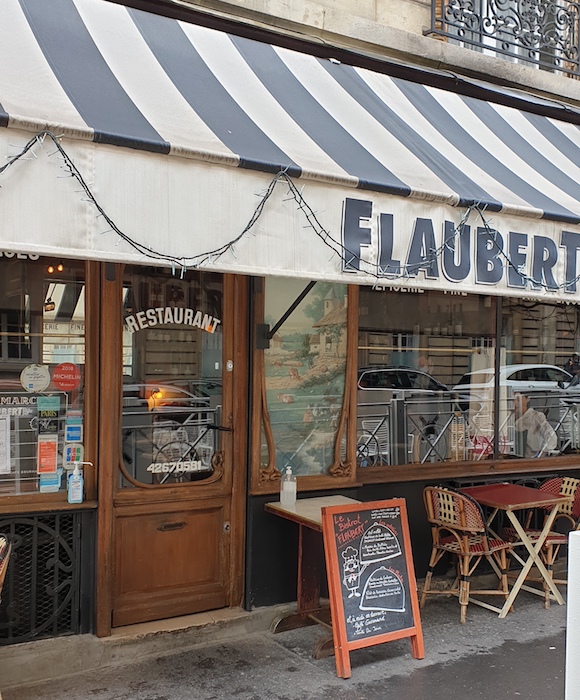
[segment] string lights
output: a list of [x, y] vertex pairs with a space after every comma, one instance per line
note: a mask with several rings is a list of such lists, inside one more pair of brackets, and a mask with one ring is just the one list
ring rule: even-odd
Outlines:
[[446, 250], [455, 251], [454, 243], [472, 215], [479, 218], [491, 244], [495, 247], [504, 264], [516, 272], [526, 287], [554, 291], [567, 288], [574, 289], [580, 279], [579, 275], [563, 284], [548, 287], [543, 281], [534, 279], [525, 273], [522, 266], [515, 265], [497, 241], [497, 234], [485, 216], [485, 207], [478, 203], [474, 203], [465, 209], [458, 224], [438, 248], [431, 250], [417, 263], [401, 265], [398, 272], [383, 274], [378, 265], [365, 261], [334, 238], [319, 220], [315, 211], [306, 200], [303, 194], [304, 187], [299, 189], [285, 170], [281, 170], [274, 176], [261, 194], [260, 199], [249, 220], [237, 236], [220, 246], [201, 253], [179, 257], [164, 253], [136, 240], [123, 231], [107, 213], [94, 194], [72, 159], [61, 145], [59, 137], [46, 130], [35, 134], [19, 152], [0, 167], [0, 176], [29, 153], [36, 157], [33, 148], [36, 144], [43, 146], [46, 139], [52, 141], [57, 150], [49, 155], [60, 154], [66, 174], [78, 182], [88, 202], [96, 209], [98, 216], [103, 218], [109, 228], [103, 232], [112, 231], [134, 250], [144, 257], [164, 263], [170, 266], [175, 275], [178, 269], [182, 278], [187, 269], [195, 269], [213, 264], [227, 252], [237, 258], [235, 247], [258, 223], [268, 201], [279, 184], [283, 184], [288, 190], [287, 200], [293, 201], [306, 222], [305, 227], [311, 228], [314, 233], [331, 251], [331, 257], [337, 256], [342, 264], [356, 261], [361, 271], [378, 280], [406, 279], [416, 276], [419, 270], [438, 260]]

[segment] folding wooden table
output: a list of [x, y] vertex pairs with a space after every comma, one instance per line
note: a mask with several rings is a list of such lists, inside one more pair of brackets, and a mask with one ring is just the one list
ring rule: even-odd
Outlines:
[[[507, 483], [495, 483], [461, 489], [462, 492], [472, 497], [479, 503], [494, 509], [487, 520], [489, 525], [499, 510], [505, 512], [510, 522], [520, 538], [514, 545], [522, 544], [529, 553], [527, 560], [519, 559], [522, 564], [522, 569], [513, 586], [508, 597], [499, 613], [499, 618], [504, 618], [509, 611], [517, 595], [522, 588], [531, 568], [535, 564], [542, 577], [546, 582], [555, 599], [560, 605], [564, 604], [564, 600], [539, 556], [542, 546], [547, 537], [558, 511], [560, 505], [571, 502], [574, 497], [549, 494], [538, 489]], [[540, 535], [532, 541], [516, 515], [516, 511], [551, 507]], [[527, 590], [538, 592], [532, 589]]]
[[[265, 510], [269, 512], [298, 524], [299, 530], [298, 554], [297, 595], [297, 611], [282, 616], [275, 621], [272, 627], [274, 633], [320, 623], [330, 628], [330, 611], [328, 607], [321, 607], [320, 600], [321, 579], [324, 569], [324, 554], [322, 536], [322, 508], [328, 506], [351, 504], [360, 502], [347, 497], [335, 495], [322, 497], [298, 499], [293, 507], [282, 506], [281, 502], [272, 502], [265, 505]], [[317, 646], [314, 655], [316, 659], [333, 653], [332, 637]]]

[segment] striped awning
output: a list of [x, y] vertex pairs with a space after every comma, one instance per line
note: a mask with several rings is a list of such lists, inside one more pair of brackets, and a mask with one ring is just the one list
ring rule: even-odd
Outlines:
[[580, 127], [573, 124], [278, 47], [99, 0], [1, 0], [0, 5], [0, 125], [34, 132], [47, 129], [70, 137], [271, 173], [285, 168], [291, 176], [455, 206], [479, 203], [489, 211], [575, 223], [580, 222]]

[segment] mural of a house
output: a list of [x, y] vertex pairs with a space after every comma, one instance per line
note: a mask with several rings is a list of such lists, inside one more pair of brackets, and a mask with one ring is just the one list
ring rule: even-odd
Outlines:
[[283, 351], [283, 340], [282, 336], [277, 332], [272, 338], [270, 348], [272, 352], [279, 353]]
[[[336, 356], [346, 354], [346, 323], [347, 319], [346, 298], [340, 298], [337, 296], [334, 288], [332, 288], [324, 299], [324, 316], [312, 327], [320, 329], [319, 340], [319, 354], [333, 355]], [[340, 332], [337, 334], [337, 327], [340, 327]]]
[[321, 338], [320, 334], [311, 334], [309, 340], [309, 350], [311, 354], [319, 354], [321, 347], [320, 342], [321, 344]]

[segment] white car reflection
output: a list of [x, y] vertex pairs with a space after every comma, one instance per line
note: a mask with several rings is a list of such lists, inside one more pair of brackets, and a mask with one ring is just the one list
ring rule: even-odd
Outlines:
[[[542, 364], [513, 364], [501, 366], [499, 372], [499, 385], [510, 389], [515, 393], [526, 393], [530, 391], [560, 391], [569, 386], [573, 379], [572, 375], [565, 370], [554, 365]], [[452, 389], [458, 391], [485, 395], [495, 386], [495, 368], [482, 369], [465, 374]]]
[[[534, 457], [560, 454], [580, 447], [580, 377], [574, 377], [561, 367], [547, 364], [514, 364], [501, 366], [497, 378], [500, 390], [499, 418], [500, 450], [509, 456], [522, 457]], [[491, 426], [494, 407], [494, 391], [496, 376], [492, 368], [465, 374], [454, 388], [487, 405], [486, 413]], [[542, 440], [535, 446], [531, 428], [536, 425], [543, 427]], [[527, 421], [522, 420], [525, 411], [517, 410], [519, 403], [525, 398]]]

